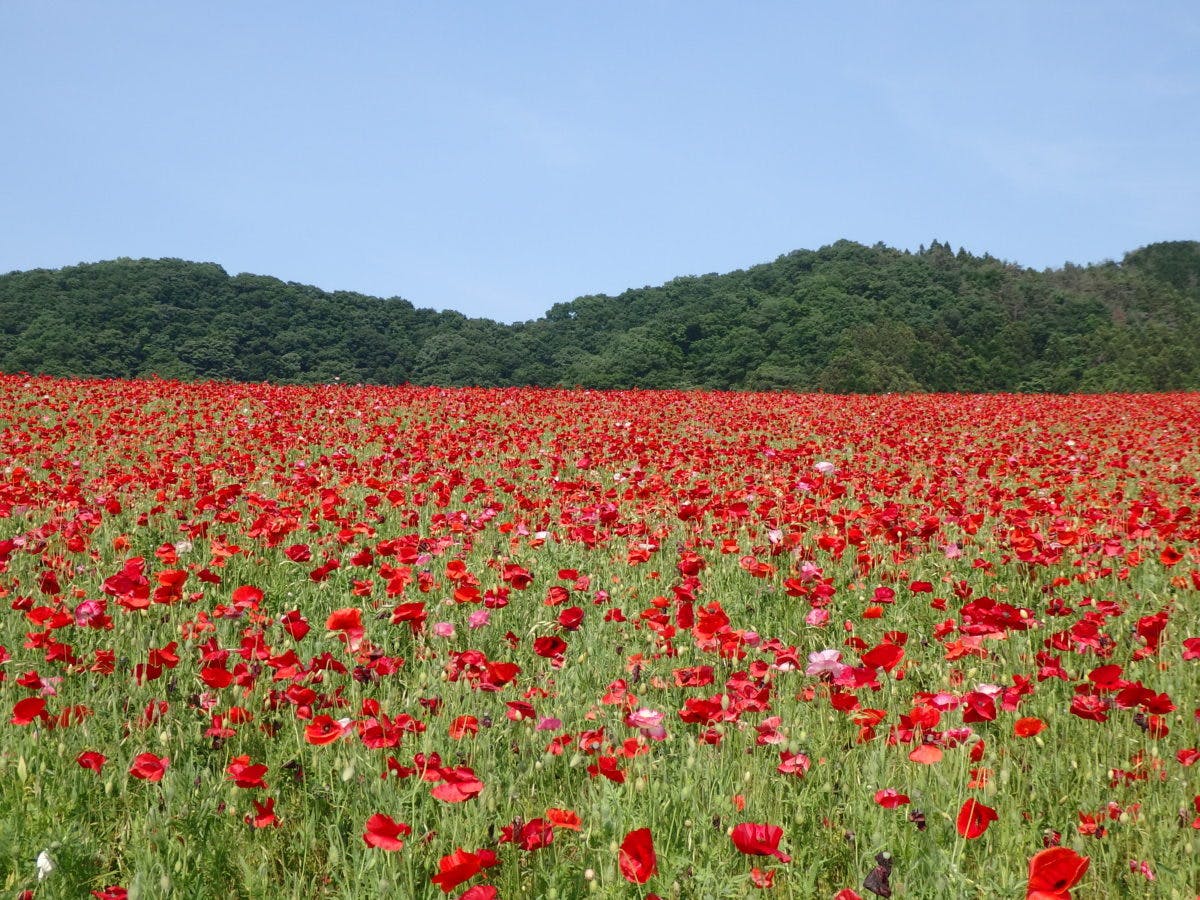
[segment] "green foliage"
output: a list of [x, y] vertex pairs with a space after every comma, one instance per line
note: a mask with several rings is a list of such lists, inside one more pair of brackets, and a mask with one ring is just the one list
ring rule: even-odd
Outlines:
[[766, 264], [721, 275], [676, 278], [668, 284], [555, 304], [540, 320], [509, 325], [413, 307], [408, 301], [336, 292], [249, 274], [231, 276], [216, 264], [132, 259], [0, 275], [0, 371], [96, 377], [160, 377], [308, 383], [326, 381], [498, 386], [512, 385], [797, 390], [842, 392], [977, 391], [1150, 391], [1200, 388], [1200, 242], [1158, 243], [1129, 253], [1122, 262], [1036, 272], [935, 242], [917, 253], [840, 241], [816, 251], [797, 251]]

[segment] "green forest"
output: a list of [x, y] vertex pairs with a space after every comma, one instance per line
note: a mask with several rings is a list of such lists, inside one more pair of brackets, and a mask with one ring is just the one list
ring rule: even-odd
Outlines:
[[772, 262], [729, 273], [679, 277], [663, 285], [627, 290], [618, 296], [590, 295], [554, 305], [542, 318], [511, 325], [416, 307], [407, 300], [320, 289], [256, 274], [229, 275], [220, 265], [171, 259], [126, 259], [0, 275], [0, 371], [86, 377], [148, 377], [250, 381], [505, 386], [510, 385], [820, 391], [842, 393], [936, 391], [1102, 392], [1200, 389], [1200, 241], [1164, 242], [1129, 252], [1121, 261], [1037, 271], [935, 242], [914, 252], [841, 241], [820, 249], [794, 251]]

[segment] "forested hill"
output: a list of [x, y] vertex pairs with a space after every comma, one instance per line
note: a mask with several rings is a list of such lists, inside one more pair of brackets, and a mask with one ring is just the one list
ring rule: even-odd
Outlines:
[[257, 275], [230, 275], [218, 265], [169, 259], [116, 261], [0, 275], [0, 371], [107, 377], [203, 378], [287, 382], [329, 381], [387, 383], [820, 390], [838, 392], [911, 391], [1127, 391], [1200, 389], [1200, 242], [1159, 243], [1129, 253], [1122, 261], [1037, 272], [935, 243], [917, 253], [842, 241], [815, 251], [797, 251], [743, 271], [675, 279], [667, 284], [557, 303], [539, 320], [511, 325], [418, 308], [406, 301], [335, 292]]

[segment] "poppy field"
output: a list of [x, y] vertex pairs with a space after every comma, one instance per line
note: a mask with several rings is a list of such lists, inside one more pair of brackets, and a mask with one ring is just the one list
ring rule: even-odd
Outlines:
[[26, 897], [566, 898], [1197, 897], [1200, 877], [1200, 395], [1000, 396], [866, 396], [200, 384], [0, 377], [0, 891]]

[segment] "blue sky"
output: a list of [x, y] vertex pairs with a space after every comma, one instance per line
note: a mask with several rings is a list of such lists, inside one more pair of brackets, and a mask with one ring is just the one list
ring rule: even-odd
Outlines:
[[1037, 268], [1107, 259], [1156, 240], [1200, 238], [1200, 9], [1195, 3], [862, 3], [522, 3], [96, 2], [9, 0], [0, 5], [0, 272], [119, 257], [181, 257], [335, 289], [355, 290], [507, 321], [536, 317], [558, 301], [751, 265], [842, 238], [913, 248], [934, 238]]

